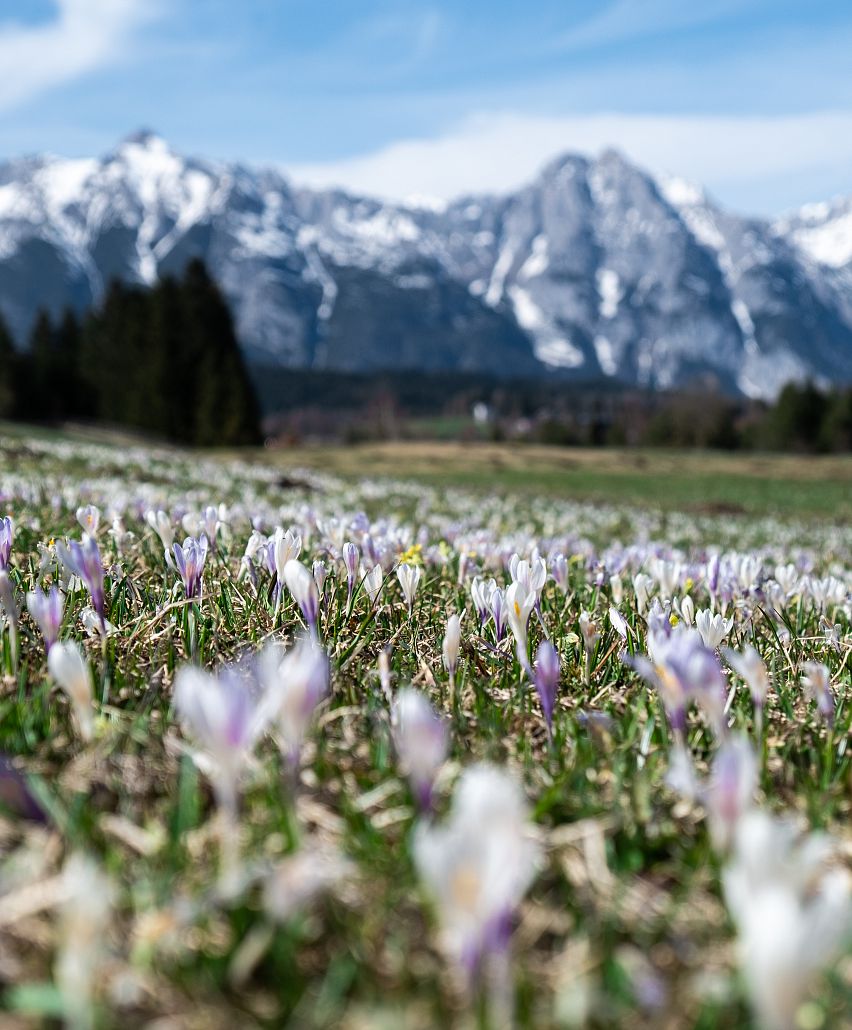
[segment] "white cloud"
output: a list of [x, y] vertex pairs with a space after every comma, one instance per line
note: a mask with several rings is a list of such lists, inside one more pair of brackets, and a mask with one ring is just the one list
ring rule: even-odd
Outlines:
[[158, 2], [150, 0], [57, 0], [57, 16], [49, 22], [32, 25], [0, 23], [0, 110], [8, 110], [51, 88], [55, 87], [114, 61], [122, 56], [122, 51], [132, 29], [150, 17]]
[[742, 0], [705, 0], [701, 3], [685, 3], [681, 0], [615, 0], [608, 6], [604, 6], [590, 18], [580, 23], [554, 41], [556, 48], [565, 49], [610, 43], [641, 37], [653, 36], [661, 32], [691, 28], [711, 23], [749, 6]]
[[482, 114], [465, 119], [457, 128], [438, 138], [401, 141], [360, 157], [328, 163], [290, 165], [286, 170], [295, 181], [318, 186], [334, 186], [400, 200], [415, 195], [448, 199], [469, 192], [500, 192], [518, 187], [533, 178], [547, 160], [566, 151], [593, 154], [614, 146], [636, 162], [657, 173], [676, 174], [704, 184], [713, 192], [731, 193], [731, 187], [826, 169], [847, 169], [852, 161], [852, 112], [819, 112], [775, 117], [752, 116], [648, 115], [617, 114], [546, 116], [511, 113]]

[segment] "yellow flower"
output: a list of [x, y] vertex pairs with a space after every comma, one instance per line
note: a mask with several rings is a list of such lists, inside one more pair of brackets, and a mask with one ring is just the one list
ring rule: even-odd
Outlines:
[[422, 545], [417, 542], [399, 556], [399, 564], [403, 563], [411, 565], [423, 565], [422, 552]]

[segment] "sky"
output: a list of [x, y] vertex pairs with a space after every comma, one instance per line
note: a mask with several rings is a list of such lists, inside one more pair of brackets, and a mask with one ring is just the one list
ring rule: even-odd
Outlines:
[[653, 172], [678, 175], [704, 185], [719, 201], [736, 210], [769, 215], [852, 191], [852, 3], [843, 0], [339, 0], [0, 0], [0, 159], [43, 150], [75, 157], [105, 153], [125, 135], [144, 126], [162, 134], [179, 152], [283, 168], [295, 181], [343, 187], [398, 199], [512, 189], [529, 180], [550, 157], [569, 151], [594, 154], [613, 146]]

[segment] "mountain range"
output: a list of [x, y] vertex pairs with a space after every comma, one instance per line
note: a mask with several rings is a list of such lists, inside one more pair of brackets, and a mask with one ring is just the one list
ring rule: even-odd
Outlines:
[[0, 313], [22, 346], [40, 307], [58, 315], [67, 305], [81, 311], [100, 301], [111, 279], [150, 284], [201, 256], [230, 301], [246, 358], [255, 365], [367, 372], [382, 370], [474, 371], [508, 378], [547, 376], [611, 380], [657, 390], [704, 382], [749, 396], [772, 398], [786, 381], [852, 382], [852, 198], [812, 205], [775, 221], [725, 211], [699, 188], [679, 179], [654, 177], [611, 150], [594, 159], [570, 154], [550, 162], [533, 182], [511, 194], [462, 197], [451, 202], [402, 204], [295, 185], [280, 171], [179, 156], [160, 136], [143, 131], [128, 137], [102, 158], [25, 157], [0, 164]]

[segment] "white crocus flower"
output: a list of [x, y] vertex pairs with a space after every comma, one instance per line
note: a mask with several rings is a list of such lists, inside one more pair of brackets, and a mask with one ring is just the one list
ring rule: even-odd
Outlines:
[[288, 652], [284, 653], [275, 645], [268, 647], [261, 656], [259, 665], [264, 691], [263, 714], [271, 719], [278, 731], [283, 756], [292, 770], [297, 767], [303, 741], [314, 718], [316, 707], [327, 694], [329, 686], [329, 665], [327, 653], [311, 636], [300, 638]]
[[613, 628], [623, 640], [627, 641], [629, 633], [629, 626], [626, 620], [616, 607], [610, 606], [608, 613], [609, 621]]
[[800, 580], [799, 571], [793, 563], [775, 565], [774, 578], [788, 597], [796, 593], [799, 586]]
[[410, 780], [412, 790], [421, 810], [428, 811], [431, 806], [432, 790], [435, 778], [446, 757], [448, 745], [448, 732], [445, 720], [436, 714], [425, 695], [411, 688], [405, 688], [400, 691], [392, 709], [391, 722], [394, 745], [403, 770]]
[[647, 607], [651, 591], [654, 585], [654, 580], [649, 576], [643, 573], [639, 573], [633, 577], [633, 586], [636, 599], [637, 612], [641, 615], [643, 615]]
[[706, 647], [714, 650], [718, 648], [733, 628], [733, 618], [724, 618], [722, 614], [712, 612], [708, 609], [700, 609], [695, 616], [695, 625]]
[[148, 510], [145, 515], [146, 522], [155, 532], [162, 543], [168, 564], [172, 564], [171, 554], [175, 536], [175, 528], [166, 512], [159, 510]]
[[380, 597], [383, 585], [384, 574], [381, 564], [376, 564], [363, 578], [363, 586], [370, 600], [372, 606], [376, 605]]
[[79, 646], [73, 641], [55, 643], [51, 648], [48, 657], [48, 671], [59, 687], [68, 695], [81, 736], [87, 742], [92, 739], [94, 731], [94, 714], [91, 670]]
[[689, 626], [693, 626], [695, 622], [696, 609], [693, 600], [689, 595], [685, 595], [684, 597], [674, 602], [674, 608], [684, 623]]
[[84, 533], [89, 536], [95, 536], [100, 522], [100, 509], [91, 504], [84, 507], [78, 507], [76, 511], [76, 518]]
[[812, 662], [803, 663], [802, 670], [805, 674], [801, 679], [801, 683], [808, 697], [816, 703], [819, 712], [829, 727], [833, 727], [835, 718], [835, 703], [830, 684], [830, 671], [824, 663]]
[[410, 613], [412, 609], [413, 604], [422, 575], [422, 569], [418, 566], [402, 562], [397, 568], [397, 576], [399, 581]]
[[458, 613], [454, 613], [448, 619], [445, 633], [442, 644], [442, 658], [444, 666], [451, 679], [454, 677], [458, 661], [461, 637], [461, 617]]
[[763, 1030], [792, 1030], [797, 1024], [797, 1015], [817, 975], [835, 961], [852, 927], [852, 895], [847, 871], [824, 869], [830, 849], [829, 841], [815, 833], [801, 839], [794, 824], [756, 810], [743, 817], [737, 829], [733, 856], [723, 875], [724, 897], [738, 930], [740, 962], [758, 1021]]
[[299, 607], [311, 632], [315, 632], [319, 608], [319, 593], [316, 581], [311, 572], [305, 566], [295, 559], [291, 559], [285, 565], [283, 571], [283, 577], [288, 589]]
[[508, 944], [507, 924], [534, 877], [539, 851], [533, 839], [526, 803], [518, 784], [509, 774], [490, 765], [473, 765], [463, 773], [456, 788], [449, 820], [441, 827], [424, 821], [416, 828], [413, 853], [419, 874], [435, 903], [447, 952], [469, 974], [478, 974], [485, 959], [505, 954]]
[[536, 594], [532, 591], [527, 591], [520, 582], [514, 582], [507, 589], [505, 593], [507, 621], [515, 639], [520, 660], [525, 663], [528, 650], [528, 625], [530, 616], [536, 604]]
[[760, 707], [764, 704], [770, 685], [769, 675], [765, 665], [759, 654], [754, 647], [749, 644], [745, 644], [741, 653], [729, 648], [723, 649], [723, 654], [729, 665], [745, 682], [750, 692], [753, 703], [756, 707]]
[[717, 851], [725, 851], [730, 847], [740, 821], [752, 807], [758, 780], [758, 768], [757, 759], [749, 739], [744, 735], [732, 735], [722, 742], [713, 760], [710, 776], [701, 792], [702, 800], [707, 811], [711, 838]]

